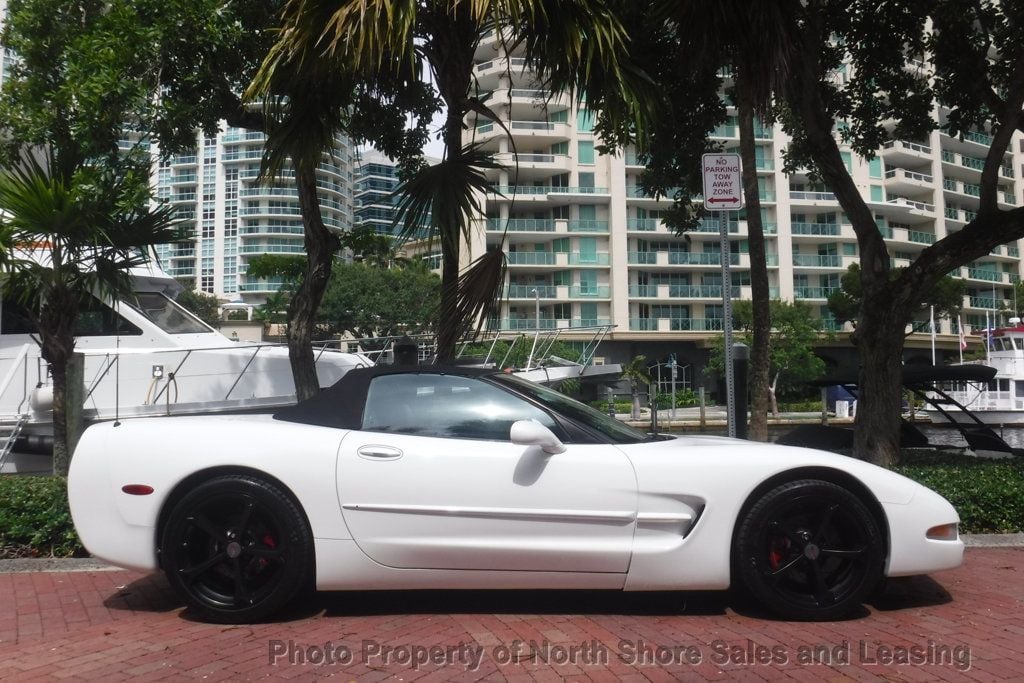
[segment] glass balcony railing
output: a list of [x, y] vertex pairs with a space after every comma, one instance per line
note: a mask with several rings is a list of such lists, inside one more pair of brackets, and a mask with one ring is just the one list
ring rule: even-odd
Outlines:
[[510, 232], [552, 232], [556, 229], [554, 220], [548, 219], [509, 219], [508, 221], [498, 218], [489, 218], [487, 221], [487, 231], [503, 232], [506, 228]]
[[550, 285], [522, 285], [512, 284], [505, 288], [505, 296], [511, 299], [533, 299], [538, 297], [542, 299], [552, 299], [557, 298], [557, 287]]
[[793, 254], [793, 265], [797, 267], [837, 268], [842, 267], [842, 258], [838, 255], [799, 254]]
[[838, 287], [798, 287], [794, 288], [794, 295], [796, 299], [827, 299], [830, 294], [839, 289]]
[[607, 233], [609, 224], [608, 221], [592, 220], [570, 220], [567, 226], [569, 232]]
[[610, 287], [606, 285], [590, 285], [584, 286], [574, 285], [569, 288], [569, 294], [571, 298], [595, 298], [606, 299], [610, 297]]
[[608, 253], [592, 253], [570, 252], [568, 256], [568, 261], [570, 265], [588, 265], [607, 266], [610, 262], [610, 257]]
[[508, 264], [513, 265], [556, 265], [556, 254], [551, 252], [508, 252], [506, 256]]
[[796, 235], [829, 236], [839, 236], [841, 233], [841, 225], [836, 223], [822, 223], [792, 222], [791, 227], [792, 233]]
[[627, 229], [635, 231], [656, 231], [661, 224], [660, 219], [652, 218], [627, 218]]

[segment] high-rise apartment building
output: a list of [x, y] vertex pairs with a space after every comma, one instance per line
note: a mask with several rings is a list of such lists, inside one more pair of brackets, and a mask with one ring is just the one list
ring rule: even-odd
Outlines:
[[393, 195], [400, 183], [395, 163], [376, 150], [369, 149], [356, 151], [354, 167], [354, 222], [357, 227], [366, 227], [379, 234], [391, 235], [395, 233], [398, 198]]
[[[514, 149], [503, 128], [472, 114], [464, 138], [497, 153], [506, 168], [488, 173], [495, 190], [486, 196], [486, 220], [469, 247], [472, 257], [505, 238], [509, 255], [507, 300], [496, 323], [503, 329], [566, 328], [597, 324], [615, 324], [609, 349], [627, 343], [618, 356], [636, 352], [638, 343], [649, 342], [655, 353], [667, 343], [695, 350], [722, 328], [722, 286], [720, 240], [714, 219], [684, 237], [674, 235], [660, 219], [669, 201], [648, 196], [638, 187], [642, 167], [631, 150], [613, 156], [598, 154], [593, 129], [594, 114], [565, 96], [551, 96], [514, 50], [510, 55], [491, 35], [478, 48], [475, 71], [487, 106], [497, 112], [513, 135]], [[970, 133], [961, 140], [935, 131], [926, 140], [888, 142], [871, 161], [845, 149], [844, 160], [885, 235], [895, 266], [906, 265], [927, 246], [964, 226], [977, 211], [981, 169], [990, 139], [985, 133]], [[858, 260], [858, 241], [835, 196], [804, 173], [782, 174], [782, 154], [789, 139], [777, 126], [757, 125], [755, 133], [758, 180], [767, 244], [771, 296], [808, 303], [831, 329], [839, 329], [825, 303], [849, 265]], [[1012, 288], [1021, 273], [1019, 244], [1012, 243], [953, 273], [967, 283], [963, 321], [977, 329], [1012, 301]], [[750, 274], [745, 213], [733, 214], [729, 227], [732, 298], [750, 299]], [[1024, 155], [1018, 133], [1000, 174], [1000, 206], [1010, 208], [1021, 202]], [[729, 108], [730, 119], [712, 133], [727, 151], [739, 151], [735, 108]], [[953, 333], [956, 321], [942, 321], [942, 332]]]
[[[157, 247], [157, 254], [163, 268], [177, 278], [195, 283], [197, 290], [230, 299], [259, 304], [283, 285], [279, 280], [253, 278], [246, 275], [249, 259], [261, 254], [304, 254], [303, 225], [293, 170], [286, 169], [268, 185], [257, 182], [265, 138], [260, 132], [228, 127], [215, 137], [198, 136], [196, 152], [156, 160], [154, 172], [158, 199], [169, 201], [194, 237], [188, 241]], [[318, 193], [324, 222], [329, 229], [341, 232], [352, 228], [352, 171], [353, 149], [347, 137], [338, 136], [331, 154], [325, 154], [317, 172]]]

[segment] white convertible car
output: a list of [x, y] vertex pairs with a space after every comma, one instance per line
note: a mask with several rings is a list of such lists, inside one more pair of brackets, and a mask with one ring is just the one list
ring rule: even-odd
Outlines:
[[883, 576], [919, 575], [960, 565], [963, 553], [956, 510], [938, 494], [899, 475], [852, 458], [817, 451], [701, 436], [648, 436], [550, 389], [495, 371], [433, 367], [356, 369], [313, 399], [271, 415], [150, 418], [94, 425], [85, 432], [73, 460], [69, 482], [70, 508], [82, 541], [92, 554], [122, 567], [162, 571], [194, 612], [211, 621], [239, 623], [267, 618], [289, 603], [304, 586], [325, 590], [435, 588], [679, 590], [725, 589], [737, 581], [774, 612], [793, 619], [832, 619], [857, 607]]

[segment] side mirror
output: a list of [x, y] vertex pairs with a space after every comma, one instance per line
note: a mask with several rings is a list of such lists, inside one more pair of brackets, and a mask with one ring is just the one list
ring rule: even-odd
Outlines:
[[565, 452], [566, 448], [550, 429], [539, 423], [531, 420], [519, 420], [512, 424], [510, 431], [510, 440], [516, 445], [537, 445], [547, 454], [557, 454]]

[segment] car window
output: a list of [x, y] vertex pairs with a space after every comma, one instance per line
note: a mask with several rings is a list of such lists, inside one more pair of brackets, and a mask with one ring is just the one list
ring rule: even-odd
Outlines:
[[508, 441], [511, 424], [519, 420], [531, 419], [545, 425], [560, 437], [564, 437], [563, 431], [547, 413], [519, 397], [500, 388], [475, 378], [425, 373], [378, 376], [370, 382], [363, 417], [363, 430], [437, 437]]
[[598, 411], [591, 407], [544, 386], [506, 374], [496, 374], [491, 379], [495, 382], [512, 386], [517, 391], [532, 398], [557, 414], [574, 419], [608, 438], [612, 443], [627, 444], [646, 442], [657, 438], [646, 434]]

